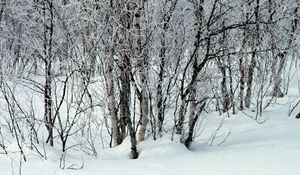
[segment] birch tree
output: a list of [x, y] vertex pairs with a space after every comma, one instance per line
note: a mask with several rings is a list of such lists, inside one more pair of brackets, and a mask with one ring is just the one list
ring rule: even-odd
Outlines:
[[[188, 85], [187, 86], [186, 90], [184, 90], [184, 81], [182, 81], [181, 86], [180, 94], [181, 93], [180, 97], [181, 103], [179, 110], [178, 117], [178, 121], [176, 129], [176, 133], [178, 134], [182, 134], [183, 124], [184, 124], [185, 108], [185, 102], [189, 94], [190, 96], [190, 112], [189, 110], [190, 115], [190, 119], [194, 117], [195, 111], [195, 100], [196, 88], [195, 90], [196, 84], [196, 80], [199, 73], [204, 67], [209, 58], [205, 56], [201, 63], [198, 63], [197, 53], [200, 45], [200, 41], [202, 32], [201, 30], [203, 10], [203, 6], [204, 0], [195, 0], [194, 2], [193, 0], [194, 10], [195, 19], [194, 30], [194, 41], [189, 60], [193, 63], [192, 66], [193, 70], [192, 73], [192, 77]], [[210, 43], [209, 39], [208, 38], [207, 45], [207, 47]]]
[[[255, 32], [253, 40], [253, 45], [255, 46], [252, 46], [253, 50], [251, 57], [250, 63], [248, 66], [247, 73], [248, 71], [247, 80], [247, 87], [245, 99], [245, 105], [248, 109], [250, 107], [252, 95], [253, 87], [253, 81], [255, 72], [256, 62], [257, 53], [259, 49], [260, 35], [259, 36], [260, 28], [259, 22], [260, 18], [260, 0], [256, 0], [255, 2], [256, 2], [254, 10], [255, 23]], [[248, 2], [249, 6], [250, 6], [252, 2]]]
[[124, 10], [125, 12], [122, 19], [123, 19], [124, 25], [122, 34], [123, 33], [124, 34], [123, 43], [122, 59], [119, 67], [121, 71], [120, 74], [121, 87], [120, 92], [120, 120], [121, 120], [120, 124], [122, 139], [125, 139], [127, 131], [126, 130], [126, 126], [128, 128], [131, 144], [131, 157], [134, 159], [138, 158], [138, 156], [136, 134], [131, 117], [131, 108], [130, 110], [131, 102], [131, 92], [132, 94], [131, 82], [132, 70], [130, 48], [130, 38], [131, 34], [130, 31], [132, 28], [131, 21], [131, 17], [129, 0], [125, 0], [124, 5]]
[[53, 106], [52, 97], [52, 67], [53, 57], [52, 48], [53, 40], [54, 24], [53, 19], [54, 21], [54, 15], [53, 2], [54, 1], [51, 0], [47, 1], [43, 1], [42, 6], [43, 4], [43, 16], [45, 21], [44, 26], [44, 44], [43, 42], [44, 50], [44, 56], [43, 60], [44, 60], [45, 71], [45, 75], [44, 96], [44, 104], [45, 110], [44, 114], [45, 124], [48, 131], [48, 137], [46, 141], [48, 143], [52, 146], [54, 145], [53, 137], [53, 129], [55, 121], [54, 120], [52, 112], [52, 104]]
[[111, 119], [111, 129], [113, 142], [113, 146], [118, 146], [121, 142], [120, 133], [118, 124], [118, 120], [116, 104], [115, 90], [113, 70], [114, 70], [114, 61], [115, 51], [117, 43], [117, 33], [118, 31], [116, 19], [116, 8], [117, 4], [116, 0], [112, 0], [110, 3], [111, 11], [111, 30], [112, 34], [111, 38], [109, 51], [107, 61], [107, 71], [106, 69], [107, 75], [107, 86], [108, 104], [109, 112]]
[[147, 87], [146, 82], [147, 84], [144, 60], [142, 56], [142, 38], [140, 22], [141, 15], [144, 1], [142, 0], [136, 0], [135, 5], [134, 19], [133, 22], [135, 38], [135, 53], [138, 76], [138, 89], [137, 87], [140, 110], [140, 119], [138, 135], [138, 141], [144, 141], [148, 123], [148, 116], [149, 112], [148, 108], [149, 108], [148, 104]]
[[162, 39], [160, 40], [161, 44], [159, 52], [159, 69], [158, 76], [157, 91], [156, 95], [157, 101], [156, 106], [157, 104], [157, 110], [158, 128], [158, 132], [162, 137], [162, 132], [164, 119], [166, 102], [165, 101], [165, 96], [163, 93], [163, 87], [165, 76], [167, 56], [168, 45], [167, 44], [167, 36], [166, 36], [171, 24], [170, 23], [171, 18], [177, 5], [177, 0], [170, 1], [166, 0], [167, 1], [164, 1], [165, 6], [167, 6], [169, 1], [171, 3], [169, 8], [165, 9], [165, 7], [162, 13], [162, 33], [160, 37]]

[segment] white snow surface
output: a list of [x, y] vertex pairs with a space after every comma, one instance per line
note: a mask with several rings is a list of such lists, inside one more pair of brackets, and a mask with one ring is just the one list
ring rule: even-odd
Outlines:
[[[165, 175], [169, 174], [176, 175], [196, 175], [200, 174], [209, 175], [300, 175], [300, 120], [287, 116], [288, 106], [284, 103], [273, 105], [263, 116], [267, 121], [261, 124], [241, 113], [226, 119], [211, 147], [209, 141], [212, 134], [220, 124], [223, 118], [217, 115], [205, 116], [203, 121], [206, 122], [205, 129], [195, 141], [189, 151], [178, 140], [177, 136], [171, 142], [171, 135], [167, 134], [155, 141], [150, 136], [146, 141], [139, 143], [138, 148], [141, 156], [136, 160], [129, 159], [130, 151], [130, 143], [129, 138], [125, 140], [122, 145], [111, 149], [106, 149], [100, 152], [97, 158], [82, 155], [79, 151], [69, 151], [66, 156], [65, 169], [59, 168], [59, 159], [61, 152], [57, 149], [46, 147], [47, 151], [47, 160], [45, 160], [33, 155], [27, 155], [28, 161], [22, 164], [21, 173], [24, 175], [136, 175]], [[0, 175], [7, 175], [16, 174], [20, 171], [18, 159], [11, 154], [7, 155], [0, 154]], [[226, 136], [230, 132], [229, 136], [223, 144], [219, 145]], [[67, 168], [78, 168], [84, 165], [82, 169], [76, 170], [72, 170]]]
[[[17, 145], [7, 143], [9, 154], [3, 154], [0, 148], [0, 175], [300, 175], [300, 119], [295, 119], [295, 115], [300, 112], [300, 104], [294, 111], [291, 116], [288, 116], [289, 112], [300, 99], [299, 90], [300, 69], [296, 69], [294, 76], [292, 78], [289, 94], [283, 98], [276, 99], [263, 113], [258, 122], [253, 119], [255, 116], [255, 108], [246, 110], [235, 115], [228, 117], [225, 113], [223, 117], [216, 113], [202, 114], [197, 127], [197, 136], [194, 141], [190, 150], [186, 149], [184, 145], [180, 142], [180, 137], [175, 135], [173, 141], [171, 140], [172, 130], [167, 130], [162, 137], [154, 141], [150, 135], [144, 142], [138, 143], [139, 158], [135, 160], [130, 159], [130, 141], [128, 137], [119, 147], [102, 149], [97, 145], [98, 153], [96, 158], [85, 154], [77, 148], [69, 149], [65, 157], [64, 166], [60, 166], [60, 158], [62, 155], [60, 144], [56, 144], [54, 149], [42, 143], [38, 149], [44, 154], [44, 149], [47, 154], [47, 159], [41, 157], [34, 151], [26, 150], [26, 162], [22, 161], [20, 167], [20, 155]], [[166, 128], [172, 128], [172, 121], [166, 121]], [[219, 130], [218, 129], [222, 122], [223, 123]], [[216, 138], [212, 140], [212, 135]]]

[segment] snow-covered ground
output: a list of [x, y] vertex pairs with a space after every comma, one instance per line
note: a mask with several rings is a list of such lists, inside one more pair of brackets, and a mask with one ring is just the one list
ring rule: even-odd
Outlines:
[[[281, 104], [274, 105], [262, 116], [268, 120], [261, 124], [246, 116], [241, 113], [235, 116], [229, 118], [225, 118], [223, 125], [219, 131], [216, 138], [212, 144], [214, 146], [209, 146], [212, 134], [220, 124], [223, 118], [219, 116], [205, 116], [203, 127], [208, 128], [199, 135], [196, 139], [192, 146], [191, 150], [187, 150], [176, 138], [172, 142], [170, 136], [166, 135], [161, 139], [155, 141], [150, 138], [138, 145], [140, 156], [138, 160], [129, 160], [130, 143], [128, 139], [122, 145], [112, 149], [107, 149], [100, 152], [97, 158], [80, 155], [77, 151], [67, 153], [65, 161], [65, 170], [59, 168], [61, 151], [48, 148], [47, 160], [40, 159], [33, 155], [27, 155], [28, 161], [22, 164], [22, 175], [109, 175], [131, 175], [135, 174], [142, 175], [165, 175], [170, 174], [175, 175], [179, 174], [196, 175], [200, 174], [213, 175], [300, 175], [300, 120], [288, 116], [289, 105], [284, 103], [284, 98]], [[7, 175], [16, 174], [20, 171], [18, 159], [13, 159], [5, 155], [0, 155], [0, 175]], [[224, 143], [218, 146], [218, 145], [229, 133], [229, 135]], [[71, 170], [80, 168], [83, 164], [83, 168], [78, 170]]]
[[[189, 151], [180, 141], [180, 137], [175, 135], [172, 142], [172, 130], [167, 130], [163, 137], [154, 141], [150, 135], [145, 141], [138, 144], [139, 158], [135, 160], [130, 159], [130, 142], [127, 138], [120, 146], [110, 149], [102, 149], [100, 143], [97, 147], [98, 154], [96, 158], [85, 154], [77, 148], [69, 149], [63, 160], [59, 144], [52, 148], [44, 144], [40, 144], [38, 149], [42, 155], [46, 155], [46, 159], [41, 157], [36, 151], [30, 151], [25, 145], [27, 162], [22, 161], [17, 145], [12, 143], [6, 142], [7, 149], [10, 153], [4, 155], [0, 147], [0, 175], [117, 175], [196, 175], [200, 174], [207, 175], [300, 175], [300, 119], [295, 119], [295, 115], [300, 112], [300, 104], [289, 117], [289, 112], [300, 99], [299, 84], [300, 75], [299, 71], [296, 67], [292, 79], [288, 95], [283, 98], [277, 99], [264, 111], [258, 122], [253, 119], [255, 116], [255, 109], [250, 109], [228, 117], [225, 113], [223, 117], [216, 113], [202, 114], [197, 127], [196, 137]], [[170, 121], [166, 121], [166, 128], [172, 128], [172, 117], [169, 117]]]

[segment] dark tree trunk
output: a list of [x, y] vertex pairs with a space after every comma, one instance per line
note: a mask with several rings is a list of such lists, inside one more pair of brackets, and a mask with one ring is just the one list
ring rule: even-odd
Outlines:
[[206, 103], [204, 102], [195, 116], [191, 122], [189, 128], [188, 136], [184, 143], [186, 147], [187, 148], [189, 149], [193, 140], [194, 134], [194, 129], [197, 122], [200, 114], [201, 114], [205, 107]]
[[53, 4], [52, 0], [45, 2], [43, 2], [43, 12], [45, 21], [44, 36], [44, 55], [45, 71], [45, 75], [44, 96], [44, 100], [45, 110], [44, 112], [45, 124], [48, 131], [48, 137], [46, 141], [48, 143], [52, 146], [54, 145], [53, 139], [53, 135], [54, 119], [52, 115], [52, 86], [51, 88], [52, 82], [52, 62], [53, 58], [52, 51], [52, 45], [54, 28], [53, 17]]
[[188, 96], [191, 92], [195, 90], [196, 81], [199, 73], [205, 66], [209, 59], [208, 55], [209, 51], [210, 43], [210, 38], [207, 39], [207, 51], [206, 55], [199, 65], [198, 64], [197, 55], [198, 49], [200, 45], [201, 31], [203, 12], [203, 6], [204, 0], [200, 0], [199, 2], [194, 1], [194, 12], [195, 16], [194, 29], [195, 35], [193, 48], [191, 53], [190, 60], [193, 64], [192, 68], [193, 68], [191, 80], [186, 89], [184, 91], [184, 81], [182, 81], [181, 86], [181, 103], [178, 115], [178, 121], [176, 125], [176, 134], [182, 134], [183, 125], [185, 116], [185, 112], [186, 100]]
[[124, 3], [126, 12], [125, 13], [124, 17], [125, 27], [123, 31], [124, 35], [124, 49], [121, 66], [120, 67], [121, 71], [121, 75], [120, 80], [121, 80], [120, 101], [120, 126], [122, 139], [126, 138], [126, 126], [128, 128], [131, 144], [131, 158], [133, 159], [137, 159], [138, 157], [137, 144], [136, 134], [133, 123], [132, 123], [130, 110], [131, 98], [131, 74], [132, 68], [130, 60], [130, 31], [131, 27], [130, 23], [131, 15], [130, 16], [129, 1], [127, 0]]
[[[256, 25], [255, 32], [253, 40], [254, 44], [255, 42], [254, 50], [252, 54], [250, 64], [248, 68], [247, 85], [246, 95], [245, 100], [245, 105], [248, 109], [250, 107], [252, 95], [253, 87], [253, 81], [255, 72], [256, 62], [257, 53], [260, 42], [260, 36], [259, 34], [260, 30], [259, 21], [260, 15], [259, 17], [260, 4], [260, 0], [256, 0], [256, 6], [254, 12], [255, 19]], [[250, 7], [250, 4], [249, 5]]]

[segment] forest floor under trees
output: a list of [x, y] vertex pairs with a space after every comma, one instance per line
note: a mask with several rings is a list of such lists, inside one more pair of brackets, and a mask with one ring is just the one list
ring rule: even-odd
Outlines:
[[[290, 83], [289, 93], [285, 97], [276, 99], [271, 104], [262, 114], [257, 120], [254, 119], [256, 115], [256, 108], [247, 109], [229, 117], [227, 113], [220, 116], [218, 112], [210, 113], [202, 113], [196, 128], [196, 136], [190, 150], [186, 149], [184, 145], [180, 142], [180, 137], [175, 134], [172, 142], [172, 129], [174, 121], [172, 116], [167, 117], [164, 135], [156, 140], [153, 140], [152, 136], [148, 136], [145, 141], [138, 144], [139, 158], [135, 160], [130, 159], [130, 142], [127, 138], [121, 145], [111, 149], [107, 148], [102, 149], [101, 142], [98, 138], [97, 149], [97, 156], [87, 155], [81, 150], [78, 145], [73, 148], [69, 149], [63, 158], [59, 143], [55, 147], [51, 147], [46, 144], [40, 144], [38, 149], [40, 154], [35, 151], [25, 150], [27, 161], [23, 162], [17, 144], [6, 142], [8, 154], [4, 154], [0, 149], [0, 175], [136, 175], [196, 175], [200, 174], [205, 175], [300, 175], [300, 119], [294, 118], [300, 111], [300, 105], [297, 105], [289, 117], [290, 112], [300, 99], [299, 90], [300, 71], [296, 68]], [[104, 140], [107, 144], [107, 136], [104, 135]], [[42, 157], [38, 155], [46, 155], [46, 159]]]
[[[34, 155], [27, 155], [28, 161], [21, 166], [22, 175], [124, 175], [140, 174], [163, 175], [170, 174], [174, 175], [181, 174], [194, 175], [192, 174], [218, 175], [299, 175], [300, 171], [300, 120], [295, 119], [294, 116], [288, 118], [292, 96], [279, 100], [274, 104], [263, 114], [262, 119], [266, 121], [260, 124], [248, 116], [241, 112], [237, 115], [231, 117], [207, 114], [203, 117], [202, 124], [199, 128], [198, 136], [192, 146], [191, 150], [187, 150], [183, 144], [179, 143], [177, 136], [171, 142], [171, 134], [166, 134], [161, 140], [160, 138], [155, 141], [150, 137], [145, 141], [138, 145], [140, 155], [137, 160], [130, 160], [129, 157], [130, 144], [129, 140], [125, 140], [123, 144], [112, 149], [107, 149], [100, 151], [97, 158], [93, 158], [77, 153], [80, 151], [69, 151], [65, 159], [65, 169], [59, 168], [61, 150], [46, 147], [47, 153], [47, 160], [44, 160]], [[7, 155], [0, 154], [0, 174], [5, 175], [18, 174], [20, 170], [18, 154], [11, 154]], [[249, 110], [244, 113], [255, 115], [255, 113]], [[221, 123], [222, 127], [218, 129]]]

